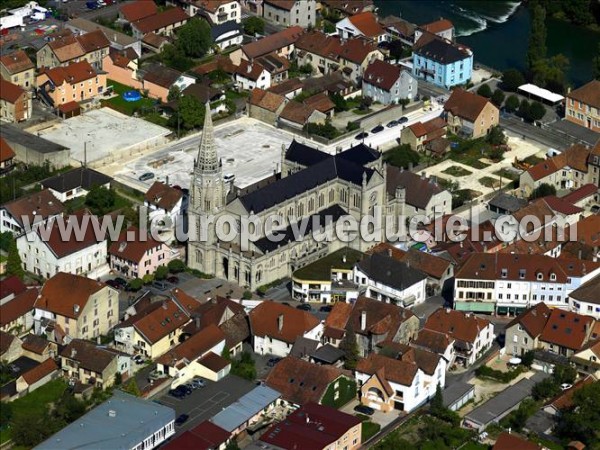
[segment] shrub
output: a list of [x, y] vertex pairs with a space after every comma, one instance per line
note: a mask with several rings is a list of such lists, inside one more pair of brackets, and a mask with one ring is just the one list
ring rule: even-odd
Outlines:
[[482, 378], [489, 378], [494, 379], [503, 383], [508, 383], [514, 379], [522, 373], [526, 369], [522, 366], [520, 366], [515, 369], [508, 372], [504, 372], [494, 369], [490, 368], [489, 366], [483, 365], [476, 369], [475, 373], [477, 377]]
[[177, 259], [173, 259], [175, 260], [171, 260], [168, 264], [168, 268], [169, 272], [174, 273], [180, 273], [184, 271], [185, 271], [186, 267], [185, 263], [181, 260]]
[[159, 280], [163, 280], [167, 278], [169, 271], [168, 267], [163, 265], [160, 265], [156, 270], [154, 274], [154, 279]]
[[477, 93], [479, 95], [487, 98], [491, 98], [493, 94], [492, 95], [492, 91], [489, 85], [487, 84], [483, 84], [478, 88]]
[[504, 107], [506, 111], [511, 113], [516, 111], [519, 107], [519, 101], [518, 97], [514, 95], [510, 95], [507, 99], [504, 105]]
[[349, 132], [358, 130], [360, 127], [358, 123], [356, 122], [348, 121], [346, 126], [346, 130]]
[[136, 279], [129, 280], [128, 285], [131, 290], [136, 291], [140, 290], [143, 286], [144, 285], [144, 281], [143, 280], [139, 278], [134, 278]]
[[491, 98], [492, 103], [498, 107], [500, 107], [504, 101], [505, 97], [505, 94], [500, 89], [496, 89], [493, 94]]

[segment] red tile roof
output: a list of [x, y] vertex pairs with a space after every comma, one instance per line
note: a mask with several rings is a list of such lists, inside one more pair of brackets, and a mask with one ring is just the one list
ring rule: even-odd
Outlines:
[[435, 34], [454, 28], [453, 24], [450, 20], [444, 19], [439, 19], [439, 20], [423, 25], [418, 28], [420, 28], [431, 33]]
[[588, 171], [587, 161], [592, 151], [592, 150], [581, 144], [574, 144], [563, 152], [553, 157], [540, 162], [527, 170], [527, 171], [535, 182], [565, 167], [569, 167], [578, 170], [578, 171], [587, 173]]
[[583, 209], [574, 205], [568, 201], [553, 195], [542, 198], [553, 211], [560, 213], [564, 215], [570, 215], [577, 214], [583, 211]]
[[581, 102], [586, 105], [600, 109], [600, 80], [592, 80], [586, 84], [581, 87], [570, 92], [567, 97]]
[[31, 225], [36, 217], [41, 217], [45, 220], [49, 217], [60, 215], [66, 210], [65, 206], [53, 195], [49, 189], [44, 190], [30, 194], [8, 203], [2, 205], [19, 224], [23, 225], [22, 217], [27, 216]]
[[379, 60], [376, 60], [370, 64], [364, 74], [362, 81], [387, 91], [390, 91], [400, 77], [402, 70], [402, 68], [396, 65], [393, 65], [387, 62]]
[[8, 351], [14, 340], [17, 339], [17, 336], [8, 333], [4, 331], [0, 330], [0, 356], [1, 356], [7, 351]]
[[497, 440], [492, 449], [493, 450], [542, 450], [543, 447], [539, 445], [510, 433], [504, 432], [499, 435]]
[[39, 288], [28, 289], [21, 293], [11, 300], [1, 305], [0, 306], [0, 328], [16, 320], [31, 311], [32, 311], [39, 292]]
[[418, 370], [417, 364], [387, 357], [376, 353], [371, 353], [368, 357], [359, 360], [355, 370], [362, 373], [372, 375], [383, 368], [386, 380], [406, 386], [411, 386]]
[[64, 63], [75, 59], [84, 56], [86, 52], [81, 45], [75, 35], [72, 34], [70, 30], [69, 31], [65, 30], [62, 34], [56, 37], [50, 42], [47, 44], [60, 62]]
[[368, 37], [374, 38], [379, 36], [385, 33], [385, 31], [378, 21], [376, 16], [370, 11], [366, 11], [353, 15], [348, 18], [351, 23], [358, 29], [360, 30], [362, 34]]
[[[97, 244], [105, 241], [105, 236], [96, 236], [95, 230], [99, 228], [100, 221], [97, 216], [93, 216], [81, 210], [78, 214], [74, 214], [63, 218], [64, 222], [59, 226], [58, 219], [54, 221], [50, 229], [44, 232], [38, 227], [38, 233], [40, 238], [53, 253], [59, 259]], [[71, 226], [74, 230], [81, 229], [83, 232], [75, 239], [63, 239], [61, 236], [63, 230]], [[91, 224], [99, 224], [93, 226]]]
[[41, 68], [40, 75], [45, 73], [55, 86], [60, 86], [64, 83], [72, 85], [97, 77], [97, 73], [87, 60], [77, 62], [64, 66], [59, 66], [51, 69]]
[[210, 350], [221, 342], [225, 340], [225, 335], [216, 325], [212, 324], [195, 334], [160, 357], [157, 361], [164, 365], [174, 367], [181, 361], [185, 359], [190, 362], [202, 357]]
[[16, 155], [11, 146], [5, 141], [3, 137], [0, 136], [0, 162], [5, 162], [10, 160], [16, 156]]
[[440, 257], [414, 249], [410, 249], [406, 251], [399, 249], [388, 243], [381, 243], [368, 251], [367, 254], [380, 253], [390, 253], [393, 258], [399, 261], [410, 264], [410, 266], [425, 273], [429, 276], [440, 279], [444, 277], [451, 265], [450, 261]]
[[297, 0], [264, 0], [264, 3], [273, 6], [277, 8], [282, 9], [289, 11], [291, 11], [294, 6], [297, 2]]
[[6, 278], [1, 281], [0, 286], [0, 300], [11, 295], [17, 295], [25, 291], [27, 288], [24, 284], [19, 277], [13, 275]]
[[258, 58], [274, 51], [277, 51], [295, 43], [298, 38], [305, 30], [299, 26], [293, 26], [276, 33], [269, 35], [258, 40], [245, 45], [242, 48], [243, 53], [247, 55], [250, 58]]
[[335, 104], [333, 102], [326, 93], [322, 92], [305, 99], [303, 103], [311, 108], [315, 109], [326, 114], [330, 112], [335, 108]]
[[180, 8], [171, 8], [147, 17], [133, 23], [132, 26], [144, 34], [160, 30], [162, 28], [181, 22], [186, 22], [190, 17]]
[[156, 14], [157, 14], [158, 10], [157, 5], [151, 0], [139, 0], [121, 6], [120, 11], [123, 16], [126, 20], [130, 22], [134, 22]]
[[247, 79], [254, 80], [254, 81], [258, 80], [265, 69], [262, 65], [256, 62], [252, 63], [246, 60], [242, 60], [239, 65], [235, 70], [235, 74]]
[[3, 79], [4, 78], [0, 78], [0, 99], [12, 104], [17, 103], [25, 93], [25, 92], [21, 87]]
[[592, 183], [588, 183], [578, 189], [577, 189], [562, 197], [561, 198], [562, 200], [573, 204], [578, 202], [582, 200], [595, 195], [598, 191], [598, 187]]
[[228, 441], [231, 435], [230, 433], [209, 421], [204, 421], [195, 427], [173, 438], [167, 443], [160, 448], [163, 450], [213, 450], [219, 448]]
[[567, 390], [562, 392], [548, 402], [547, 404], [552, 406], [558, 411], [559, 411], [571, 408], [573, 405], [573, 397], [576, 392], [582, 388], [587, 385], [593, 384], [597, 380], [592, 376], [590, 375], [574, 384], [571, 388]]
[[594, 318], [571, 312], [558, 309], [553, 309], [540, 337], [541, 341], [577, 351], [581, 349], [586, 343], [589, 335], [594, 324]]
[[481, 331], [491, 324], [488, 320], [478, 317], [473, 314], [467, 313], [446, 308], [440, 308], [433, 313], [426, 322], [423, 328], [447, 334], [451, 337], [464, 342], [473, 344]]
[[286, 100], [284, 96], [267, 91], [262, 89], [256, 88], [252, 90], [250, 97], [248, 101], [250, 105], [256, 106], [267, 110], [273, 112], [275, 112]]
[[48, 359], [43, 362], [35, 367], [24, 373], [22, 375], [23, 380], [30, 386], [35, 383], [39, 381], [48, 375], [58, 370], [58, 366], [53, 359]]
[[[120, 234], [119, 239], [111, 244], [108, 251], [109, 255], [113, 255], [119, 258], [138, 264], [141, 259], [146, 253], [149, 250], [160, 247], [166, 244], [154, 240], [151, 236], [136, 227], [132, 226]], [[134, 236], [134, 240], [130, 240], [130, 236]]]
[[99, 29], [94, 31], [83, 34], [84, 35], [77, 36], [77, 40], [86, 53], [94, 52], [104, 48], [108, 48], [110, 46], [110, 42], [102, 30]]
[[48, 341], [44, 337], [33, 334], [29, 334], [23, 338], [23, 342], [22, 346], [23, 350], [26, 350], [39, 355], [42, 355], [47, 348], [51, 345], [56, 345]]
[[0, 61], [10, 74], [16, 74], [22, 72], [26, 70], [34, 69], [35, 66], [26, 53], [22, 50], [18, 50], [11, 53], [6, 54], [0, 57]]
[[144, 196], [145, 201], [167, 211], [171, 211], [180, 200], [182, 199], [183, 195], [182, 191], [156, 180]]
[[412, 344], [432, 351], [439, 354], [444, 354], [448, 348], [453, 342], [447, 334], [438, 332], [433, 330], [425, 329], [421, 329], [417, 337]]
[[297, 124], [305, 125], [308, 121], [316, 109], [299, 102], [292, 100], [286, 104], [280, 114], [280, 118], [284, 119]]
[[231, 364], [229, 361], [219, 355], [218, 355], [213, 352], [209, 352], [197, 361], [198, 363], [216, 373], [217, 373]]
[[474, 122], [478, 119], [481, 113], [486, 106], [491, 103], [487, 98], [460, 88], [457, 88], [453, 90], [451, 95], [448, 100], [444, 105], [444, 110], [464, 119]]
[[534, 338], [537, 338], [542, 332], [550, 316], [551, 309], [543, 302], [529, 308], [522, 313], [506, 325], [507, 329], [515, 325], [519, 324], [528, 334]]
[[[292, 344], [296, 341], [296, 338], [315, 328], [320, 323], [318, 319], [307, 311], [300, 310], [283, 304], [271, 301], [263, 301], [249, 313], [249, 317], [252, 334], [256, 336], [264, 337], [268, 336], [272, 338]], [[281, 331], [279, 328], [280, 320], [282, 320]]]

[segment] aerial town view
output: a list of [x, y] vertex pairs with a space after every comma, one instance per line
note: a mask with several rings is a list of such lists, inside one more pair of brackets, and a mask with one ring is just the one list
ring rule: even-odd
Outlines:
[[0, 0], [0, 450], [358, 450], [600, 450], [600, 0]]

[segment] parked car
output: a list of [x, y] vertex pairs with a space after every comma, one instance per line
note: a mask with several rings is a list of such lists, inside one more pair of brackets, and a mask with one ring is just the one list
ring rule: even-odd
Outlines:
[[591, 207], [591, 211], [593, 214], [597, 214], [600, 213], [600, 205], [594, 205]]
[[407, 122], [408, 122], [409, 119], [405, 116], [404, 116], [399, 119], [398, 118], [398, 122], [399, 124], [403, 124]]
[[144, 359], [140, 354], [136, 355], [132, 358], [135, 363], [139, 364], [143, 364], [144, 360]]
[[178, 284], [180, 280], [179, 279], [177, 276], [169, 276], [167, 279], [168, 282], [172, 284]]
[[181, 414], [176, 418], [175, 423], [176, 426], [180, 426], [184, 424], [189, 418], [189, 415], [187, 414]]
[[199, 377], [195, 377], [190, 383], [196, 386], [196, 388], [201, 388], [205, 386], [205, 383], [203, 379]]
[[108, 286], [109, 286], [116, 289], [121, 289], [121, 287], [119, 283], [114, 280], [110, 279], [105, 282]]
[[355, 139], [360, 140], [362, 140], [368, 137], [369, 133], [367, 132], [362, 132], [355, 136]]
[[94, 10], [99, 8], [98, 3], [95, 1], [90, 1], [86, 2], [86, 7], [91, 10]]
[[381, 125], [379, 125], [371, 129], [371, 133], [375, 134], [380, 132], [384, 130], [385, 128]]
[[274, 367], [280, 360], [281, 362], [281, 358], [277, 357], [272, 357], [274, 358], [270, 358], [267, 362], [267, 366], [270, 367]]
[[295, 308], [302, 310], [307, 311], [312, 311], [312, 307], [310, 304], [306, 303], [303, 303], [299, 305]]
[[399, 122], [397, 120], [393, 120], [389, 122], [386, 126], [388, 128], [392, 128], [399, 125]]
[[325, 306], [321, 306], [319, 309], [320, 312], [331, 312], [332, 308], [332, 306], [330, 305], [323, 305]]
[[168, 286], [167, 285], [164, 281], [155, 280], [157, 281], [153, 281], [152, 286], [160, 290], [166, 290]]
[[561, 383], [561, 390], [563, 390], [564, 391], [569, 389], [572, 388], [572, 384], [567, 383], [563, 383], [562, 385]]
[[128, 283], [125, 279], [120, 277], [116, 277], [114, 280], [117, 284], [121, 286], [121, 289], [125, 289], [125, 288], [128, 284]]
[[150, 172], [147, 172], [143, 174], [138, 178], [139, 180], [140, 181], [146, 181], [150, 180], [154, 178], [154, 173]]
[[354, 409], [356, 412], [370, 416], [374, 414], [375, 410], [372, 408], [365, 405], [357, 405]]
[[168, 394], [171, 396], [175, 398], [183, 398], [185, 395], [183, 391], [178, 389], [173, 389], [168, 392]]

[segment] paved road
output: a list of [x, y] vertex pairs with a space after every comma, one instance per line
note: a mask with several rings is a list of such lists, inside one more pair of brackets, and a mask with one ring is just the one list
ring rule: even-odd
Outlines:
[[576, 142], [575, 140], [564, 135], [547, 129], [543, 129], [521, 121], [520, 119], [513, 116], [503, 115], [500, 119], [500, 125], [508, 130], [521, 135], [526, 139], [530, 139], [536, 141], [553, 148], [562, 149], [570, 146], [571, 144]]

